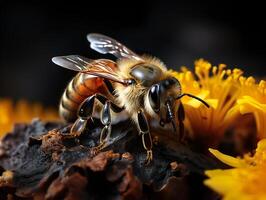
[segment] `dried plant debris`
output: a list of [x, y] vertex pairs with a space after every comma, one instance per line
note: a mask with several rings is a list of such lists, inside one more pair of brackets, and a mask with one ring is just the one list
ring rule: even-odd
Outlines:
[[83, 134], [75, 138], [69, 137], [70, 126], [52, 123], [43, 123], [37, 120], [28, 125], [16, 125], [14, 131], [3, 138], [0, 144], [0, 199], [47, 199], [51, 200], [60, 199], [66, 199], [70, 200], [79, 199], [174, 199], [196, 199], [200, 194], [202, 199], [209, 199], [216, 196], [202, 185], [203, 175], [204, 170], [220, 167], [215, 161], [205, 156], [192, 151], [185, 145], [177, 142], [176, 136], [153, 131], [154, 139], [154, 158], [151, 164], [145, 165], [146, 153], [142, 146], [141, 139], [138, 135], [134, 126], [128, 120], [113, 126], [112, 131], [112, 136], [107, 147], [96, 155], [90, 149], [97, 145], [100, 132], [102, 127], [99, 121], [95, 119], [94, 125], [90, 125]]

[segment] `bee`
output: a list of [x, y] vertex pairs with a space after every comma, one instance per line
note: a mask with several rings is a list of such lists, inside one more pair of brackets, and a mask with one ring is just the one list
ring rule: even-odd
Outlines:
[[99, 145], [95, 147], [98, 152], [105, 147], [110, 137], [112, 124], [123, 113], [137, 125], [138, 131], [142, 138], [142, 142], [143, 146], [146, 151], [146, 165], [153, 159], [152, 148], [153, 144], [149, 124], [150, 120], [157, 120], [162, 127], [166, 124], [171, 124], [175, 132], [177, 132], [177, 123], [179, 127], [179, 139], [182, 140], [184, 133], [184, 122], [185, 115], [184, 108], [180, 99], [184, 96], [188, 96], [198, 100], [208, 107], [210, 106], [201, 99], [191, 94], [186, 93], [182, 93], [181, 85], [179, 81], [168, 71], [166, 66], [157, 58], [149, 56], [140, 56], [135, 53], [119, 42], [107, 36], [100, 34], [93, 33], [86, 35], [92, 49], [102, 54], [112, 54], [117, 58], [116, 62], [108, 59], [101, 59], [93, 60], [78, 55], [60, 56], [52, 58], [52, 61], [59, 66], [79, 72], [69, 83], [62, 96], [59, 109], [60, 116], [68, 122], [74, 122], [71, 128], [70, 135], [77, 136], [83, 132], [87, 124], [91, 121], [92, 117], [98, 114], [104, 127], [101, 131]]

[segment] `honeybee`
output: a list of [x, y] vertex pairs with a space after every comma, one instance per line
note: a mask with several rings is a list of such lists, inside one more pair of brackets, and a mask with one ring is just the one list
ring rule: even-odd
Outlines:
[[118, 118], [121, 112], [127, 115], [137, 126], [142, 139], [143, 146], [146, 151], [146, 165], [153, 159], [152, 148], [153, 144], [148, 121], [156, 119], [162, 127], [166, 124], [172, 124], [173, 129], [177, 132], [177, 121], [179, 128], [179, 137], [181, 141], [184, 134], [184, 126], [183, 121], [185, 117], [184, 108], [180, 100], [184, 96], [188, 96], [198, 100], [208, 107], [210, 106], [201, 99], [191, 94], [186, 93], [182, 93], [180, 82], [175, 78], [171, 74], [160, 60], [154, 57], [138, 55], [119, 42], [105, 35], [92, 33], [87, 35], [87, 38], [90, 43], [90, 47], [101, 54], [112, 54], [117, 57], [117, 62], [107, 59], [101, 59], [93, 60], [77, 55], [61, 56], [52, 58], [52, 61], [59, 66], [79, 72], [70, 82], [65, 90], [61, 99], [59, 111], [61, 117], [69, 122], [74, 121], [69, 135], [76, 136], [81, 134], [94, 115], [99, 114], [101, 121], [104, 126], [100, 135], [99, 144], [96, 148], [97, 152], [105, 147], [110, 136], [111, 132], [112, 122]]

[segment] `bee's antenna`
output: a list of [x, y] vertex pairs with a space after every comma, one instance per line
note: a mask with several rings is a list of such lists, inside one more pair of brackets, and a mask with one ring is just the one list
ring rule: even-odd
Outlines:
[[176, 100], [182, 98], [184, 96], [188, 96], [192, 98], [196, 99], [202, 103], [207, 107], [209, 108], [210, 107], [209, 104], [200, 98], [188, 93], [184, 93], [182, 94], [176, 98]]

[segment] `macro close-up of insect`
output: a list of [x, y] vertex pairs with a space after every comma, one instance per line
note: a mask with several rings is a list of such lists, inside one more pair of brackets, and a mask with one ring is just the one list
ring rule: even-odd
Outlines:
[[137, 125], [139, 134], [142, 138], [143, 146], [147, 153], [146, 163], [150, 162], [153, 156], [152, 151], [152, 138], [149, 126], [149, 121], [154, 118], [163, 127], [168, 124], [172, 124], [174, 132], [178, 133], [178, 138], [181, 142], [184, 137], [184, 126], [183, 121], [185, 117], [184, 108], [180, 100], [184, 96], [188, 96], [196, 99], [202, 102], [205, 106], [210, 107], [207, 103], [201, 99], [191, 94], [183, 93], [179, 81], [171, 75], [164, 64], [157, 58], [146, 56], [139, 56], [120, 43], [113, 39], [104, 35], [98, 34], [88, 34], [87, 38], [91, 45], [91, 48], [102, 54], [112, 54], [118, 58], [117, 62], [107, 59], [102, 59], [92, 60], [78, 55], [60, 56], [52, 58], [53, 62], [62, 67], [79, 72], [69, 83], [61, 99], [59, 111], [60, 115], [65, 121], [74, 123], [71, 129], [71, 137], [79, 136], [84, 130], [87, 124], [91, 122], [92, 117], [99, 116], [104, 127], [101, 132], [99, 144], [95, 149], [97, 152], [106, 147], [107, 141], [110, 136], [112, 123], [121, 115], [131, 119]]
[[224, 1], [219, 2], [185, 1], [141, 1], [135, 0], [129, 4], [113, 1], [96, 1], [68, 3], [64, 1], [41, 2], [5, 1], [1, 2], [0, 31], [0, 86], [0, 200], [20, 199], [57, 200], [111, 200], [115, 199], [132, 200], [236, 200], [266, 199], [266, 80], [265, 67], [266, 19], [264, 15], [264, 5], [257, 2], [228, 3]]

